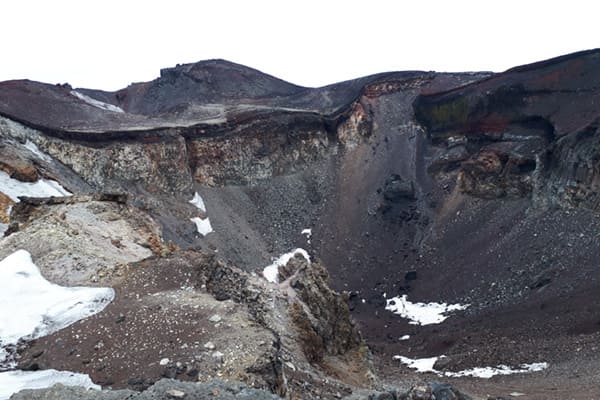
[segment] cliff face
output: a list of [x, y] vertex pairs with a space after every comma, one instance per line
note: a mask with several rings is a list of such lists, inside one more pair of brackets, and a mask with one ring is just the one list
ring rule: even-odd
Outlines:
[[[24, 365], [77, 369], [110, 386], [144, 389], [163, 376], [194, 380], [220, 374], [291, 398], [302, 393], [315, 398], [345, 396], [357, 388], [408, 379], [406, 370], [391, 359], [394, 354], [417, 358], [447, 355], [446, 370], [457, 371], [478, 366], [546, 361], [557, 366], [548, 373], [555, 384], [568, 386], [560, 372], [574, 363], [574, 348], [592, 347], [600, 332], [595, 320], [600, 305], [595, 294], [599, 247], [600, 157], [600, 52], [590, 50], [498, 73], [390, 72], [319, 88], [301, 88], [243, 66], [218, 60], [182, 65], [162, 71], [158, 80], [134, 85], [114, 93], [22, 81], [0, 82], [0, 171], [5, 182], [55, 182], [74, 195], [70, 200], [19, 200], [0, 185], [0, 222], [7, 236], [0, 240], [0, 256], [24, 247], [38, 260], [41, 271], [60, 284], [104, 284], [118, 288], [114, 307], [76, 328], [96, 332], [79, 340], [71, 327], [22, 350]], [[470, 304], [469, 308], [440, 325], [417, 327], [385, 309], [386, 298], [404, 294], [414, 301]], [[257, 275], [278, 256], [297, 247], [305, 247], [314, 264], [295, 259], [280, 269], [280, 280], [273, 286]], [[122, 343], [147, 328], [157, 334], [139, 354]], [[101, 334], [91, 326], [99, 322], [118, 337], [96, 357]], [[196, 329], [202, 329], [202, 340], [218, 347], [212, 350], [186, 339], [175, 348], [171, 342]], [[199, 234], [191, 218], [208, 218], [214, 232]], [[225, 313], [230, 317], [230, 332], [207, 319]], [[168, 347], [170, 364], [160, 365], [152, 358]], [[69, 356], [68, 345], [84, 353], [87, 364]], [[204, 210], [189, 203], [196, 191], [203, 197]], [[57, 339], [67, 344], [34, 357]], [[149, 326], [154, 324], [170, 327], [172, 336]], [[248, 347], [237, 359], [233, 343]], [[480, 387], [486, 393], [502, 390], [494, 385]], [[127, 292], [142, 296], [140, 305]], [[514, 343], [524, 335], [531, 341]]]
[[[427, 128], [429, 138], [445, 150], [436, 162], [435, 170], [459, 170], [461, 188], [465, 192], [481, 196], [497, 197], [508, 196], [520, 197], [533, 193], [541, 201], [573, 205], [574, 202], [597, 209], [597, 188], [593, 182], [597, 174], [595, 139], [600, 112], [597, 106], [599, 99], [600, 75], [598, 68], [600, 57], [596, 50], [561, 57], [532, 65], [516, 68], [464, 87], [437, 94], [420, 95], [415, 102], [415, 116]], [[580, 147], [575, 156], [573, 146], [584, 141], [588, 141], [589, 152]]]

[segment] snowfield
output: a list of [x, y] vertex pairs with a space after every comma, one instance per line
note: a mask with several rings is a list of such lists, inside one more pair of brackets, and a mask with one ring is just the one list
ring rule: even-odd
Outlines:
[[92, 98], [74, 90], [70, 93], [76, 97], [88, 104], [97, 108], [107, 111], [115, 112], [120, 113], [124, 113], [124, 110], [117, 106], [100, 101]]
[[514, 368], [504, 365], [500, 365], [496, 367], [482, 367], [474, 368], [457, 372], [445, 372], [444, 375], [450, 377], [460, 377], [469, 376], [487, 379], [497, 375], [505, 375], [518, 374], [541, 371], [547, 368], [548, 364], [544, 362], [539, 363], [521, 364], [518, 368]]
[[[43, 277], [27, 251], [19, 250], [0, 261], [0, 369], [10, 369], [15, 367], [15, 363], [6, 347], [12, 347], [22, 340], [30, 340], [50, 334], [68, 326], [73, 323], [102, 311], [114, 298], [115, 292], [110, 288], [64, 287], [50, 283]], [[49, 370], [35, 371], [13, 371], [0, 372], [0, 400], [8, 399], [12, 394], [24, 389], [49, 387], [57, 383], [100, 389], [87, 375], [64, 371]]]
[[[16, 344], [21, 340], [29, 340], [41, 337], [57, 331], [77, 321], [102, 311], [114, 298], [115, 294], [112, 288], [64, 287], [48, 282], [41, 274], [38, 268], [32, 261], [30, 254], [24, 250], [19, 250], [0, 261], [0, 348]], [[7, 354], [3, 352], [4, 357], [0, 359], [0, 366], [11, 362], [6, 359]]]
[[278, 271], [279, 267], [285, 265], [297, 254], [302, 255], [309, 263], [311, 262], [310, 257], [307, 251], [298, 247], [297, 249], [282, 255], [278, 258], [273, 261], [273, 263], [267, 266], [263, 270], [263, 275], [269, 282], [274, 283], [278, 283]]
[[479, 367], [456, 372], [444, 372], [433, 369], [438, 359], [446, 357], [444, 356], [416, 359], [411, 359], [407, 357], [397, 355], [392, 358], [406, 365], [411, 369], [415, 369], [419, 372], [429, 372], [434, 373], [440, 376], [451, 377], [464, 377], [469, 376], [479, 378], [488, 379], [497, 375], [507, 375], [518, 374], [542, 371], [548, 367], [548, 364], [544, 362], [527, 364], [522, 364], [515, 368], [510, 367], [506, 365], [501, 365], [494, 367]]
[[24, 182], [11, 178], [5, 171], [0, 171], [0, 191], [8, 196], [14, 201], [19, 202], [18, 196], [39, 197], [56, 197], [69, 196], [73, 194], [64, 189], [57, 181], [41, 179], [35, 182]]
[[427, 303], [413, 303], [408, 300], [406, 295], [401, 295], [403, 296], [386, 299], [386, 305], [385, 309], [395, 313], [402, 317], [410, 320], [409, 324], [419, 325], [439, 324], [449, 317], [447, 314], [451, 312], [465, 310], [469, 305], [438, 303], [433, 302]]
[[8, 400], [12, 394], [16, 393], [24, 389], [38, 389], [50, 387], [58, 383], [68, 386], [81, 386], [90, 389], [101, 390], [100, 386], [93, 383], [88, 375], [64, 371], [51, 370], [33, 371], [12, 371], [0, 373], [0, 400]]

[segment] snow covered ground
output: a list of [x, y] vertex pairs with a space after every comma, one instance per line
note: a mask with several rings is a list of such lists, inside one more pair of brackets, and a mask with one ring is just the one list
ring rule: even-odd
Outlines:
[[[196, 217], [190, 219], [190, 220], [196, 224], [197, 230], [199, 234], [205, 236], [209, 233], [214, 232], [208, 217], [204, 218]], [[201, 196], [196, 192], [195, 193], [193, 199], [188, 202], [195, 206], [203, 212], [206, 213], [206, 207], [204, 202]]]
[[386, 305], [385, 309], [394, 312], [402, 317], [410, 320], [409, 324], [418, 325], [439, 324], [449, 317], [447, 314], [454, 311], [464, 310], [470, 306], [468, 305], [439, 303], [432, 302], [428, 303], [413, 303], [408, 300], [407, 295], [403, 295], [386, 300]]
[[443, 376], [452, 377], [460, 377], [469, 376], [483, 378], [487, 379], [497, 375], [505, 375], [518, 374], [541, 371], [547, 368], [548, 364], [544, 362], [539, 363], [521, 364], [516, 369], [505, 365], [501, 365], [494, 367], [481, 367], [469, 369], [457, 372], [445, 372]]
[[82, 386], [89, 389], [94, 389], [101, 390], [100, 386], [93, 383], [88, 375], [64, 371], [58, 371], [52, 370], [32, 371], [10, 371], [0, 373], [0, 400], [7, 400], [13, 394], [25, 389], [37, 389], [50, 387], [57, 383], [60, 383], [67, 386]]
[[[18, 250], [0, 262], [0, 347], [17, 344], [20, 339], [28, 340], [37, 338], [47, 335], [65, 327], [79, 320], [100, 312], [114, 299], [114, 290], [110, 288], [64, 287], [48, 282], [41, 274], [38, 268], [32, 261], [30, 254], [24, 250]], [[0, 365], [10, 360], [0, 359]]]
[[10, 197], [13, 201], [17, 202], [19, 201], [18, 196], [41, 197], [49, 197], [53, 196], [58, 197], [72, 195], [57, 182], [52, 180], [41, 179], [35, 182], [24, 182], [11, 178], [5, 171], [0, 171], [0, 191]]
[[[20, 340], [32, 340], [55, 332], [77, 321], [102, 311], [114, 298], [114, 290], [109, 288], [64, 287], [50, 283], [43, 277], [27, 251], [19, 250], [0, 261], [0, 369], [14, 368], [15, 363], [6, 347], [14, 347]], [[47, 370], [31, 372], [13, 371], [0, 372], [0, 400], [6, 399], [13, 393], [25, 388], [34, 388], [47, 387], [57, 383], [68, 385], [82, 385], [87, 387], [100, 388], [93, 384], [88, 376], [64, 371]]]
[[464, 377], [468, 376], [487, 379], [497, 375], [506, 375], [527, 373], [541, 371], [547, 368], [548, 364], [544, 362], [527, 364], [522, 364], [515, 368], [510, 367], [506, 365], [501, 365], [494, 367], [479, 367], [456, 372], [444, 372], [433, 369], [438, 359], [444, 358], [444, 356], [416, 359], [411, 359], [407, 357], [397, 355], [392, 358], [398, 360], [410, 368], [415, 369], [419, 372], [431, 372], [440, 376], [451, 377]]
[[81, 93], [74, 90], [70, 92], [71, 94], [88, 104], [97, 108], [103, 109], [103, 110], [121, 113], [124, 113], [124, 110], [117, 106], [103, 102], [99, 101]]
[[298, 247], [297, 249], [282, 255], [278, 258], [273, 261], [273, 263], [267, 266], [263, 270], [263, 275], [269, 282], [276, 283], [278, 282], [278, 271], [279, 267], [287, 264], [296, 254], [301, 254], [310, 264], [310, 257], [307, 251]]

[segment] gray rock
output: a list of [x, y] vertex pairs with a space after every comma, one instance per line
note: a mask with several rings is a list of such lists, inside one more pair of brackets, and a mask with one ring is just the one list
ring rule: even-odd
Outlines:
[[387, 200], [391, 202], [398, 202], [402, 200], [414, 200], [414, 184], [410, 181], [406, 181], [396, 174], [393, 174], [387, 178], [384, 184], [383, 197]]
[[9, 400], [156, 400], [191, 399], [203, 399], [208, 398], [216, 400], [275, 400], [281, 398], [268, 392], [249, 388], [244, 384], [236, 382], [226, 382], [217, 378], [205, 383], [182, 382], [168, 379], [162, 379], [147, 390], [141, 393], [128, 390], [110, 391], [102, 391], [88, 390], [78, 387], [69, 387], [58, 384], [51, 388], [30, 390], [24, 390], [12, 396]]
[[210, 341], [208, 342], [204, 345], [204, 347], [205, 349], [210, 350], [214, 350], [216, 347], [214, 343]]
[[222, 319], [222, 317], [220, 315], [216, 314], [209, 318], [209, 321], [215, 323], [219, 323]]

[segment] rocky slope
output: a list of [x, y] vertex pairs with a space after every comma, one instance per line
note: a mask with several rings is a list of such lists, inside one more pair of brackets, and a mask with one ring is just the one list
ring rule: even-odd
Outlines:
[[[7, 230], [0, 242], [1, 258], [20, 248], [28, 250], [46, 277], [59, 285], [109, 285], [118, 291], [114, 302], [103, 312], [20, 348], [20, 367], [28, 369], [53, 368], [84, 372], [106, 388], [144, 390], [163, 377], [203, 382], [218, 375], [289, 398], [334, 398], [369, 395], [365, 390], [396, 386], [394, 397], [420, 379], [452, 379], [476, 398], [522, 392], [529, 398], [592, 398], [600, 383], [593, 371], [600, 361], [595, 355], [600, 335], [597, 256], [600, 252], [600, 107], [600, 51], [591, 50], [497, 73], [390, 72], [319, 88], [302, 88], [225, 60], [212, 60], [163, 70], [156, 81], [135, 84], [113, 93], [26, 81], [0, 82], [0, 171], [18, 182], [56, 181], [75, 196], [65, 198], [16, 200], [0, 193], [0, 217]], [[434, 369], [451, 373], [477, 367], [545, 362], [550, 366], [542, 373], [480, 379], [417, 375], [393, 358], [396, 354], [416, 359], [443, 356]], [[470, 304], [439, 325], [418, 326], [385, 309], [387, 299], [403, 294], [413, 301]], [[261, 272], [274, 258], [297, 247], [305, 247], [314, 262], [293, 257], [274, 284], [266, 281]], [[208, 217], [214, 231], [201, 236], [190, 219]], [[189, 203], [196, 191], [204, 198], [204, 211]]]

